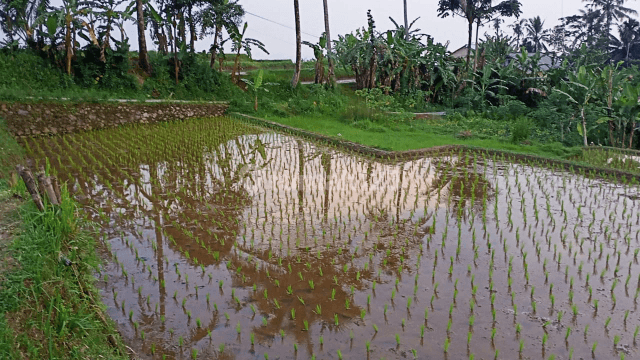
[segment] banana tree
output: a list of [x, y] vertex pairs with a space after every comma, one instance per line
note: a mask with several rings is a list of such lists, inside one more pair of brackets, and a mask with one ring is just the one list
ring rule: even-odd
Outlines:
[[569, 81], [564, 81], [563, 90], [555, 89], [554, 90], [564, 95], [569, 101], [579, 115], [581, 120], [581, 124], [578, 124], [577, 130], [583, 138], [584, 146], [588, 146], [587, 135], [587, 129], [585, 109], [592, 99], [596, 91], [596, 87], [598, 79], [593, 70], [583, 66], [581, 66], [576, 73], [569, 73]]
[[211, 50], [210, 67], [213, 68], [215, 64], [216, 58], [224, 56], [224, 44], [229, 38], [223, 39], [223, 30], [226, 30], [228, 34], [231, 34], [232, 28], [240, 26], [243, 17], [245, 13], [243, 7], [238, 2], [238, 0], [204, 0], [203, 3], [206, 6], [200, 11], [199, 16], [201, 20], [201, 35], [211, 35], [214, 40], [210, 48]]
[[255, 75], [253, 80], [245, 79], [240, 79], [246, 83], [249, 89], [252, 93], [254, 97], [254, 110], [258, 112], [258, 93], [262, 91], [263, 92], [270, 92], [265, 86], [278, 85], [277, 83], [263, 83], [264, 72], [261, 68]]
[[[614, 135], [616, 117], [620, 118], [614, 112], [614, 102], [617, 104], [623, 92], [623, 82], [626, 78], [628, 74], [620, 69], [621, 63], [613, 65], [608, 65], [603, 68], [598, 79], [597, 89], [599, 98], [606, 99], [606, 105], [607, 117], [600, 119], [599, 123], [607, 122], [608, 126], [609, 141], [612, 146], [619, 146], [616, 138]], [[624, 146], [623, 141], [620, 145]]]
[[[622, 127], [623, 131], [627, 128], [627, 124], [630, 124], [629, 143], [628, 148], [633, 148], [633, 142], [634, 134], [637, 124], [640, 120], [640, 84], [634, 85], [626, 83], [620, 97], [616, 103], [616, 107], [618, 107], [626, 125]], [[624, 134], [621, 146], [625, 146]]]
[[375, 83], [377, 67], [377, 49], [379, 45], [379, 40], [375, 33], [375, 24], [369, 12], [368, 16], [369, 20], [368, 28], [357, 29], [354, 33], [347, 34], [343, 36], [341, 34], [335, 44], [335, 52], [340, 64], [346, 67], [350, 67], [355, 74], [356, 82], [356, 87], [358, 90], [375, 87]]
[[[127, 0], [107, 0], [105, 1], [85, 1], [81, 3], [83, 13], [87, 16], [87, 21], [81, 21], [82, 26], [87, 30], [88, 36], [81, 31], [77, 34], [86, 41], [95, 45], [100, 49], [100, 61], [104, 63], [106, 60], [105, 52], [110, 46], [110, 41], [112, 40], [117, 43], [117, 40], [113, 38], [111, 34], [115, 25], [123, 21], [132, 19], [133, 8], [135, 5], [135, 1], [128, 4], [124, 11], [115, 10]], [[101, 23], [97, 27], [95, 23]]]
[[53, 9], [53, 10], [45, 13], [40, 16], [38, 20], [39, 24], [46, 23], [47, 29], [50, 36], [54, 36], [59, 28], [64, 28], [65, 60], [65, 64], [64, 66], [66, 74], [71, 75], [71, 62], [74, 55], [75, 45], [75, 35], [78, 27], [76, 23], [80, 21], [80, 17], [85, 14], [90, 10], [80, 8], [79, 4], [77, 0], [63, 0], [62, 7]]
[[313, 49], [315, 60], [315, 84], [322, 84], [324, 81], [325, 72], [324, 63], [326, 47], [326, 37], [324, 33], [319, 39], [317, 45], [307, 41], [304, 41], [301, 43]]
[[237, 84], [240, 76], [239, 71], [240, 54], [243, 49], [250, 59], [252, 55], [251, 48], [253, 45], [264, 52], [264, 53], [269, 54], [262, 42], [256, 39], [250, 38], [245, 38], [246, 31], [249, 23], [245, 22], [241, 33], [238, 28], [232, 25], [231, 29], [232, 51], [236, 52], [236, 57], [234, 62], [234, 66], [232, 76], [232, 81]]
[[499, 78], [499, 76], [493, 76], [500, 74], [493, 68], [493, 64], [487, 64], [481, 71], [477, 71], [475, 78], [475, 80], [468, 80], [466, 81], [472, 83], [475, 96], [475, 102], [479, 103], [480, 107], [484, 110], [487, 105], [491, 105], [487, 97], [496, 98], [500, 90], [509, 90], [505, 85], [507, 81]]

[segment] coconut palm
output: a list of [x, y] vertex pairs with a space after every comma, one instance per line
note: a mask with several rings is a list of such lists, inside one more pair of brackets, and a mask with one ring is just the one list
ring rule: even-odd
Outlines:
[[467, 48], [468, 50], [466, 60], [466, 70], [469, 70], [471, 46], [473, 31], [473, 24], [479, 20], [492, 18], [496, 14], [507, 17], [515, 16], [518, 17], [521, 13], [520, 7], [521, 5], [518, 0], [506, 0], [501, 2], [494, 6], [492, 0], [439, 0], [438, 16], [444, 18], [450, 15], [453, 16], [457, 15], [466, 18], [468, 25], [468, 41]]
[[637, 11], [633, 9], [623, 6], [626, 0], [583, 0], [584, 2], [588, 2], [587, 7], [596, 11], [597, 15], [596, 21], [604, 25], [604, 27], [607, 43], [606, 42], [607, 48], [610, 43], [610, 38], [612, 37], [612, 33], [611, 29], [614, 21], [622, 20], [627, 18], [631, 15], [637, 15]]
[[527, 36], [525, 39], [525, 46], [527, 46], [528, 50], [532, 50], [534, 52], [538, 52], [541, 50], [547, 50], [546, 43], [548, 39], [548, 34], [544, 27], [544, 22], [539, 16], [528, 19], [525, 25]]
[[515, 44], [515, 48], [519, 49], [521, 45], [521, 39], [524, 38], [525, 25], [527, 21], [526, 19], [521, 19], [510, 25], [508, 26], [513, 29]]
[[614, 60], [625, 60], [627, 63], [630, 59], [631, 49], [636, 45], [640, 45], [640, 23], [634, 19], [629, 19], [618, 26], [619, 37], [613, 37], [611, 40], [611, 49]]
[[300, 74], [301, 68], [301, 44], [302, 46], [301, 38], [300, 17], [299, 4], [299, 0], [294, 0], [294, 14], [295, 18], [296, 38], [296, 60], [294, 73], [292, 81], [292, 87], [296, 87], [299, 81]]

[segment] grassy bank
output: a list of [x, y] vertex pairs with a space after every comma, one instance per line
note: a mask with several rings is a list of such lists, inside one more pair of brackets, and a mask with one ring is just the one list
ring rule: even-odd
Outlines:
[[337, 119], [326, 116], [306, 116], [280, 117], [265, 115], [266, 119], [282, 124], [330, 136], [338, 136], [346, 140], [390, 151], [401, 151], [418, 149], [444, 145], [454, 145], [458, 144], [539, 155], [551, 158], [564, 159], [579, 155], [582, 150], [578, 147], [566, 147], [558, 143], [543, 144], [533, 141], [526, 145], [511, 142], [507, 139], [491, 138], [473, 138], [465, 139], [454, 135], [430, 132], [423, 127], [417, 125], [397, 125], [393, 130], [379, 126], [366, 129], [360, 129]]
[[[7, 132], [4, 123], [0, 123], [0, 151], [2, 178], [0, 185], [0, 257], [0, 353], [1, 359], [26, 359], [62, 358], [67, 359], [128, 358], [112, 323], [105, 316], [98, 292], [94, 285], [94, 274], [100, 262], [95, 250], [95, 233], [88, 231], [89, 225], [77, 216], [77, 205], [63, 188], [63, 203], [57, 208], [48, 207], [44, 213], [38, 211], [33, 202], [20, 200], [29, 198], [22, 183], [14, 184], [6, 178], [9, 171], [22, 156], [22, 149]], [[10, 221], [15, 231], [5, 231]]]

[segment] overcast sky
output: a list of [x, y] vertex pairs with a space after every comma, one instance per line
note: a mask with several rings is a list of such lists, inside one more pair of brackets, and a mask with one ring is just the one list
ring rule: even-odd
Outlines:
[[[255, 53], [256, 58], [282, 59], [295, 57], [295, 41], [293, 0], [239, 0], [248, 13], [245, 18], [249, 25], [247, 32], [249, 37], [257, 38], [265, 43], [270, 55]], [[395, 27], [389, 19], [390, 15], [399, 23], [403, 23], [403, 0], [328, 0], [331, 36], [335, 39], [337, 35], [351, 32], [367, 24], [367, 10], [371, 8], [378, 30], [385, 30]], [[415, 26], [423, 32], [433, 36], [437, 42], [445, 43], [450, 41], [449, 50], [454, 50], [467, 43], [467, 30], [466, 21], [459, 17], [442, 19], [437, 16], [438, 0], [407, 0], [410, 23], [415, 18], [420, 17]], [[579, 9], [584, 7], [582, 0], [521, 0], [523, 13], [521, 17], [530, 18], [539, 15], [545, 22], [545, 28], [556, 26], [560, 17], [577, 14]], [[300, 0], [301, 31], [315, 36], [303, 34], [303, 40], [317, 42], [317, 38], [324, 30], [322, 0]], [[305, 59], [313, 58], [313, 52], [304, 45], [302, 54]], [[636, 0], [627, 0], [627, 6], [640, 9], [640, 2]], [[287, 26], [280, 26], [249, 14], [254, 14]], [[510, 17], [503, 26], [513, 23], [514, 19]], [[481, 35], [490, 30], [486, 27], [480, 30]]]
[[[245, 19], [249, 24], [246, 36], [260, 40], [266, 45], [269, 55], [256, 50], [253, 54], [256, 59], [295, 59], [295, 26], [293, 8], [293, 0], [240, 0], [247, 13]], [[399, 23], [403, 23], [403, 0], [328, 0], [329, 7], [330, 27], [332, 38], [336, 39], [337, 35], [351, 32], [367, 24], [367, 10], [371, 9], [379, 32], [395, 27], [388, 17], [392, 17]], [[410, 23], [414, 19], [420, 17], [415, 26], [425, 33], [434, 37], [436, 42], [449, 43], [448, 50], [453, 51], [467, 43], [467, 30], [466, 21], [459, 17], [442, 19], [437, 16], [438, 0], [407, 0]], [[562, 17], [577, 14], [584, 6], [583, 0], [520, 0], [522, 4], [523, 18], [542, 17], [545, 28], [550, 28], [560, 23], [558, 19]], [[323, 0], [299, 0], [300, 4], [302, 39], [315, 43], [324, 30]], [[125, 30], [130, 39], [131, 50], [137, 50], [137, 31], [134, 23], [130, 22], [125, 25]], [[196, 47], [198, 51], [209, 50], [212, 39], [197, 40]], [[640, 13], [640, 0], [627, 0], [625, 6], [635, 9]], [[310, 48], [303, 46], [303, 59], [313, 59], [313, 53]], [[156, 50], [147, 30], [147, 45], [150, 50]], [[507, 18], [503, 26], [504, 31], [511, 31], [506, 26], [514, 22], [514, 18]], [[480, 30], [481, 38], [484, 33], [492, 30], [486, 26]], [[53, 0], [51, 5], [60, 5], [61, 0]], [[120, 38], [117, 29], [115, 37]]]

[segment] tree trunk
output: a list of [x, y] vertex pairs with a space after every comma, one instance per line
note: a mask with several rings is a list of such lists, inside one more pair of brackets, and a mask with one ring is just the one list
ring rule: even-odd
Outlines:
[[474, 64], [473, 69], [474, 73], [477, 69], [478, 65], [478, 57], [479, 49], [478, 45], [479, 27], [481, 22], [480, 18], [478, 18], [476, 26], [476, 34], [475, 43], [476, 47], [474, 53]]
[[327, 0], [323, 0], [324, 10], [324, 15], [325, 29], [327, 45], [327, 53], [329, 70], [328, 77], [328, 82], [332, 87], [335, 83], [335, 72], [333, 60], [332, 47], [330, 32], [329, 19], [328, 8], [328, 4]]
[[611, 111], [613, 99], [613, 95], [612, 91], [613, 85], [612, 81], [613, 73], [613, 69], [610, 69], [609, 72], [608, 77], [608, 81], [607, 83], [608, 87], [607, 106], [608, 106], [607, 110], [607, 114], [610, 118], [608, 122], [609, 133], [609, 137], [611, 144], [611, 146], [615, 146], [614, 140], [613, 131], [614, 126], [613, 121], [611, 118]]
[[374, 47], [373, 52], [370, 60], [369, 71], [369, 78], [367, 82], [367, 86], [370, 90], [371, 89], [375, 88], [376, 84], [376, 73], [377, 67], [376, 54], [376, 50]]
[[106, 49], [111, 46], [109, 45], [111, 29], [112, 27], [112, 18], [113, 17], [109, 16], [107, 17], [106, 30], [104, 40], [100, 48], [100, 61], [104, 63], [106, 62]]
[[582, 126], [583, 130], [583, 134], [584, 146], [586, 147], [588, 146], [587, 135], [586, 120], [584, 110], [582, 107], [581, 112]]
[[177, 53], [178, 49], [177, 48], [177, 42], [178, 40], [177, 35], [178, 37], [177, 30], [177, 23], [176, 25], [174, 21], [173, 31], [174, 33], [173, 45], [174, 63], [175, 80], [176, 86], [179, 82], [179, 69]]
[[409, 32], [408, 17], [407, 0], [404, 0], [404, 17], [405, 35], [405, 40], [408, 41], [409, 41]]
[[181, 41], [181, 45], [176, 47], [181, 49], [182, 45], [182, 44], [186, 44], [186, 27], [184, 14], [181, 11], [178, 15], [179, 20], [178, 25], [178, 35]]
[[44, 211], [44, 205], [41, 198], [34, 178], [30, 170], [26, 169], [22, 165], [17, 165], [16, 169], [18, 173], [22, 178], [25, 184], [28, 191], [37, 207], [40, 211]]
[[217, 54], [218, 50], [218, 40], [220, 35], [221, 29], [221, 27], [218, 23], [215, 28], [214, 43], [211, 50], [211, 57], [210, 66], [213, 70], [214, 67]]
[[629, 149], [632, 149], [633, 147], [633, 141], [634, 133], [636, 125], [636, 122], [632, 122], [632, 126], [630, 134], [629, 143]]
[[188, 10], [189, 22], [190, 42], [190, 50], [193, 54], [195, 51], [195, 41], [197, 37], [196, 29], [192, 13], [192, 6], [189, 6]]
[[138, 63], [140, 68], [148, 74], [150, 73], [151, 69], [149, 61], [147, 47], [146, 43], [145, 26], [144, 18], [143, 5], [142, 0], [136, 0], [138, 37], [139, 55]]
[[468, 50], [466, 58], [466, 71], [467, 75], [469, 71], [470, 59], [471, 47], [472, 43], [473, 27], [473, 21], [469, 21], [468, 24]]
[[236, 57], [234, 63], [232, 78], [232, 82], [237, 83], [235, 84], [239, 83], [239, 76], [240, 78], [239, 71], [239, 64], [240, 58], [241, 46], [238, 46]]
[[68, 75], [71, 75], [71, 61], [73, 54], [71, 43], [71, 16], [68, 12], [65, 17], [66, 29], [65, 39], [66, 59], [66, 71]]
[[296, 33], [296, 60], [294, 73], [291, 84], [293, 88], [296, 88], [298, 84], [300, 76], [301, 68], [302, 55], [301, 54], [301, 32], [300, 19], [299, 4], [299, 0], [294, 0], [294, 10]]

